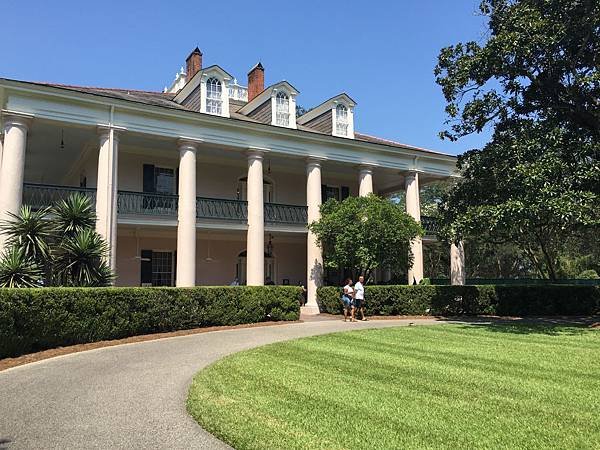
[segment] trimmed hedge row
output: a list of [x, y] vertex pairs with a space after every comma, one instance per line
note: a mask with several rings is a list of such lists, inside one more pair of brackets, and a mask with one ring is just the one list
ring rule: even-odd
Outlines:
[[[526, 316], [537, 315], [591, 315], [600, 313], [600, 286], [553, 285], [541, 286], [486, 285], [456, 286], [431, 285], [394, 285], [390, 286], [365, 286], [366, 312], [371, 315], [488, 315]], [[342, 305], [340, 300], [341, 288], [333, 287], [322, 287], [317, 290], [318, 301], [321, 311], [336, 314], [342, 313]]]
[[31, 289], [0, 289], [0, 358], [7, 357], [60, 346], [122, 338], [137, 335], [201, 327], [244, 324], [273, 320], [297, 320], [299, 316], [299, 302], [300, 288], [292, 286], [275, 286], [253, 287], [242, 286], [238, 287], [152, 288], [53, 288]]

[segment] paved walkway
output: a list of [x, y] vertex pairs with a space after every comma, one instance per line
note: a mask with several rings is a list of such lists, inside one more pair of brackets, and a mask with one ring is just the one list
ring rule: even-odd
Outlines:
[[276, 326], [219, 331], [105, 348], [67, 355], [13, 368], [0, 373], [0, 449], [116, 449], [188, 449], [193, 448], [220, 449], [228, 447], [200, 428], [186, 412], [185, 402], [189, 385], [194, 374], [202, 368], [230, 353], [278, 341], [339, 331], [417, 324], [445, 323], [427, 319], [399, 320], [378, 320], [348, 324], [337, 319], [312, 321]]

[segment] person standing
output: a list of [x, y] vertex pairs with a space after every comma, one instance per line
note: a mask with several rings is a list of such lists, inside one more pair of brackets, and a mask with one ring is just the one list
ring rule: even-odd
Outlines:
[[355, 313], [360, 312], [362, 321], [366, 321], [364, 310], [364, 276], [360, 275], [358, 280], [354, 286], [354, 307]]
[[344, 307], [344, 321], [345, 323], [348, 319], [349, 314], [351, 322], [356, 322], [355, 316], [354, 297], [354, 290], [352, 286], [352, 279], [347, 277], [345, 286], [343, 287], [342, 298], [343, 303]]

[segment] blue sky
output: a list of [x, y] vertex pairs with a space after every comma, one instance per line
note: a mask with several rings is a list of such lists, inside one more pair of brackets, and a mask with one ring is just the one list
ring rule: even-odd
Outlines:
[[247, 71], [259, 60], [264, 64], [267, 85], [285, 79], [299, 90], [298, 104], [309, 108], [344, 90], [356, 100], [355, 126], [358, 131], [456, 155], [486, 142], [488, 135], [470, 136], [455, 143], [439, 140], [438, 133], [444, 126], [444, 98], [434, 80], [433, 70], [440, 48], [460, 41], [481, 39], [485, 31], [485, 20], [477, 14], [478, 0], [318, 1], [157, 1], [40, 1], [2, 0], [3, 51], [0, 57], [0, 77], [90, 86], [117, 87], [146, 90], [159, 90], [169, 84], [191, 50], [197, 45], [202, 50], [204, 65], [218, 64], [245, 84]]

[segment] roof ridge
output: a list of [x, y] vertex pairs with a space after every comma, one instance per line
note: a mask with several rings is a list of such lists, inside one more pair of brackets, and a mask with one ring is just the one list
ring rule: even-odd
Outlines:
[[168, 94], [170, 93], [159, 91], [154, 91], [134, 89], [122, 88], [114, 88], [94, 86], [87, 86], [67, 84], [58, 83], [42, 82], [36, 82], [39, 84], [58, 87], [69, 88], [97, 89], [99, 89], [110, 91], [133, 92], [137, 93], [160, 94]]

